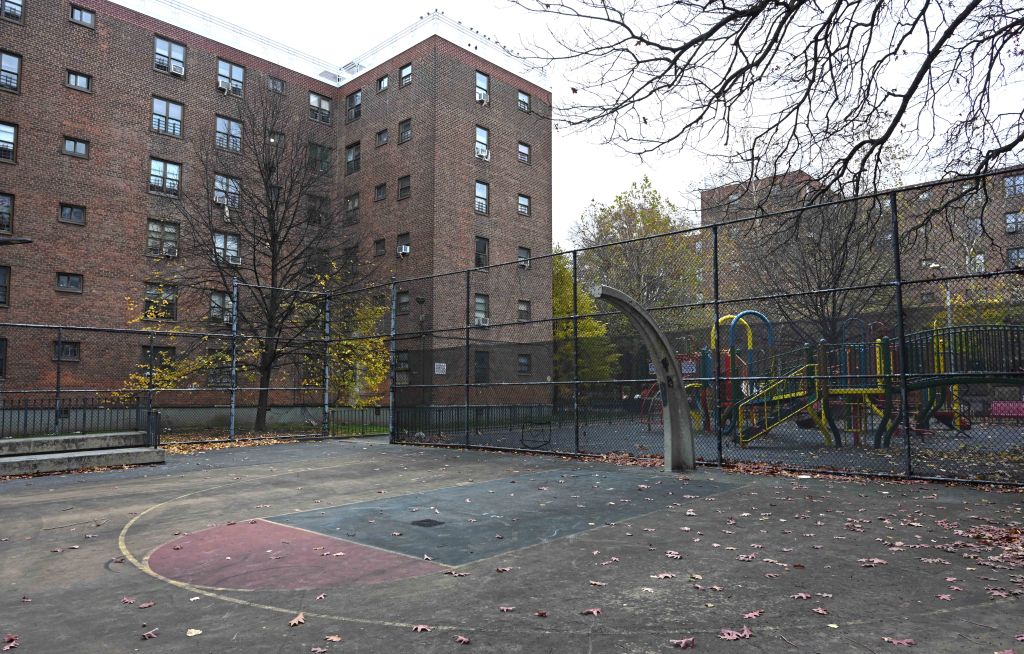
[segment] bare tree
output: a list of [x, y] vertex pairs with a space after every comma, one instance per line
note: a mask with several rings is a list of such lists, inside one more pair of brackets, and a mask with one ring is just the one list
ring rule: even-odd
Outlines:
[[[258, 81], [248, 83], [244, 96], [236, 99], [232, 117], [218, 117], [216, 127], [195, 141], [199, 183], [185, 186], [177, 204], [182, 221], [179, 264], [174, 273], [174, 282], [183, 292], [182, 310], [206, 320], [228, 323], [232, 315], [231, 293], [234, 279], [239, 282], [238, 332], [247, 336], [248, 367], [254, 371], [259, 390], [255, 430], [264, 429], [275, 373], [283, 363], [323, 359], [324, 297], [354, 287], [366, 274], [359, 266], [358, 253], [343, 224], [354, 222], [358, 206], [343, 207], [336, 193], [337, 186], [328, 143], [317, 139], [317, 123], [305, 115], [305, 107], [285, 105], [287, 98]], [[360, 312], [360, 296], [351, 296], [334, 311], [334, 333], [346, 333], [339, 324], [367, 322], [367, 314]], [[318, 386], [320, 375], [312, 374], [307, 381]], [[329, 114], [318, 113], [317, 118], [329, 119]]]
[[511, 0], [520, 7], [566, 20], [571, 36], [555, 35], [553, 45], [534, 45], [530, 58], [537, 65], [568, 66], [574, 87], [563, 117], [570, 126], [603, 126], [608, 140], [638, 154], [698, 147], [746, 164], [749, 179], [768, 178], [797, 168], [811, 171], [825, 189], [850, 195], [876, 188], [893, 153], [914, 152], [914, 167], [934, 175], [986, 172], [1019, 158], [1024, 140], [1024, 112], [1016, 91], [1024, 79], [1024, 59], [1019, 40], [1024, 30], [1024, 4], [1007, 0], [901, 0], [836, 0], [825, 4], [794, 0]]

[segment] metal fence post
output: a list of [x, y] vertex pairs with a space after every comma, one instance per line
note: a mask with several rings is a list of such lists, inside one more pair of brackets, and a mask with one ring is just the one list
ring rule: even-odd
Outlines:
[[574, 426], [574, 453], [579, 454], [580, 450], [580, 427], [579, 404], [579, 388], [580, 384], [579, 365], [578, 309], [578, 269], [577, 250], [572, 250], [572, 293], [573, 349], [573, 404]]
[[57, 333], [57, 339], [55, 347], [56, 370], [55, 383], [55, 403], [54, 426], [54, 435], [59, 435], [61, 426], [62, 402], [61, 386], [62, 378], [63, 342], [63, 328], [58, 326]]
[[237, 353], [238, 319], [239, 287], [238, 277], [233, 277], [232, 284], [231, 345], [231, 360], [230, 379], [231, 383], [230, 396], [229, 439], [233, 441], [236, 437], [237, 389], [238, 384], [237, 365], [238, 358]]
[[900, 352], [900, 403], [903, 416], [903, 426], [906, 444], [905, 449], [905, 474], [908, 478], [912, 476], [912, 455], [910, 413], [908, 403], [907, 378], [908, 359], [907, 346], [905, 334], [903, 296], [902, 289], [901, 248], [900, 244], [897, 201], [897, 194], [894, 190], [889, 195], [894, 264], [895, 290], [895, 295], [897, 314], [897, 339]]
[[390, 356], [389, 412], [389, 438], [393, 443], [397, 438], [396, 384], [397, 380], [397, 356], [396, 345], [397, 323], [397, 281], [393, 275], [391, 279], [390, 298], [389, 352]]
[[719, 466], [723, 465], [723, 443], [722, 416], [721, 361], [718, 351], [720, 340], [718, 333], [721, 309], [720, 302], [719, 253], [719, 224], [712, 224], [713, 252], [712, 266], [714, 310], [714, 327], [715, 337], [713, 345], [710, 349], [710, 354], [713, 359], [713, 368], [715, 391], [715, 424], [717, 443], [717, 457]]
[[465, 317], [464, 344], [464, 405], [463, 409], [464, 413], [464, 437], [466, 446], [470, 444], [470, 383], [470, 349], [471, 301], [471, 273], [468, 269], [465, 273]]
[[148, 336], [147, 377], [147, 413], [153, 409], [154, 399], [154, 369], [155, 365], [154, 336], [151, 331]]
[[322, 382], [323, 387], [322, 404], [322, 413], [321, 435], [324, 439], [330, 436], [330, 397], [329, 393], [330, 387], [330, 360], [331, 326], [331, 299], [330, 295], [325, 295], [324, 302], [324, 326], [323, 349]]

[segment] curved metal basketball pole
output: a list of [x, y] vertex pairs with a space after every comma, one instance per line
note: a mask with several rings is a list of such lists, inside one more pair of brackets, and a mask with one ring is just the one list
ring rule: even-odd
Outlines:
[[663, 413], [665, 470], [670, 471], [693, 469], [695, 465], [693, 434], [690, 418], [688, 400], [679, 368], [670, 342], [651, 317], [636, 301], [626, 294], [612, 287], [602, 285], [593, 292], [594, 297], [605, 301], [624, 313], [638, 332], [656, 364], [655, 369], [663, 401]]

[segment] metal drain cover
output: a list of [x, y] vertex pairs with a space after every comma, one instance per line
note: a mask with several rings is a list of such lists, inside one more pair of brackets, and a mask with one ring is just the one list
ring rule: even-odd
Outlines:
[[425, 527], [433, 527], [438, 526], [443, 524], [445, 522], [427, 518], [429, 519], [414, 520], [411, 524], [416, 526]]

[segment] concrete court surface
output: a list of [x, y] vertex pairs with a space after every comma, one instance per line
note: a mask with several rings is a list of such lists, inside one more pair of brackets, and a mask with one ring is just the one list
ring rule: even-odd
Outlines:
[[[18, 634], [18, 652], [497, 652], [552, 653], [676, 651], [671, 641], [694, 637], [696, 652], [1024, 652], [1024, 553], [1021, 549], [1022, 494], [934, 484], [755, 476], [705, 468], [686, 475], [551, 457], [396, 446], [371, 439], [222, 450], [169, 458], [166, 466], [0, 481], [0, 634]], [[288, 626], [301, 611], [305, 623]]]

